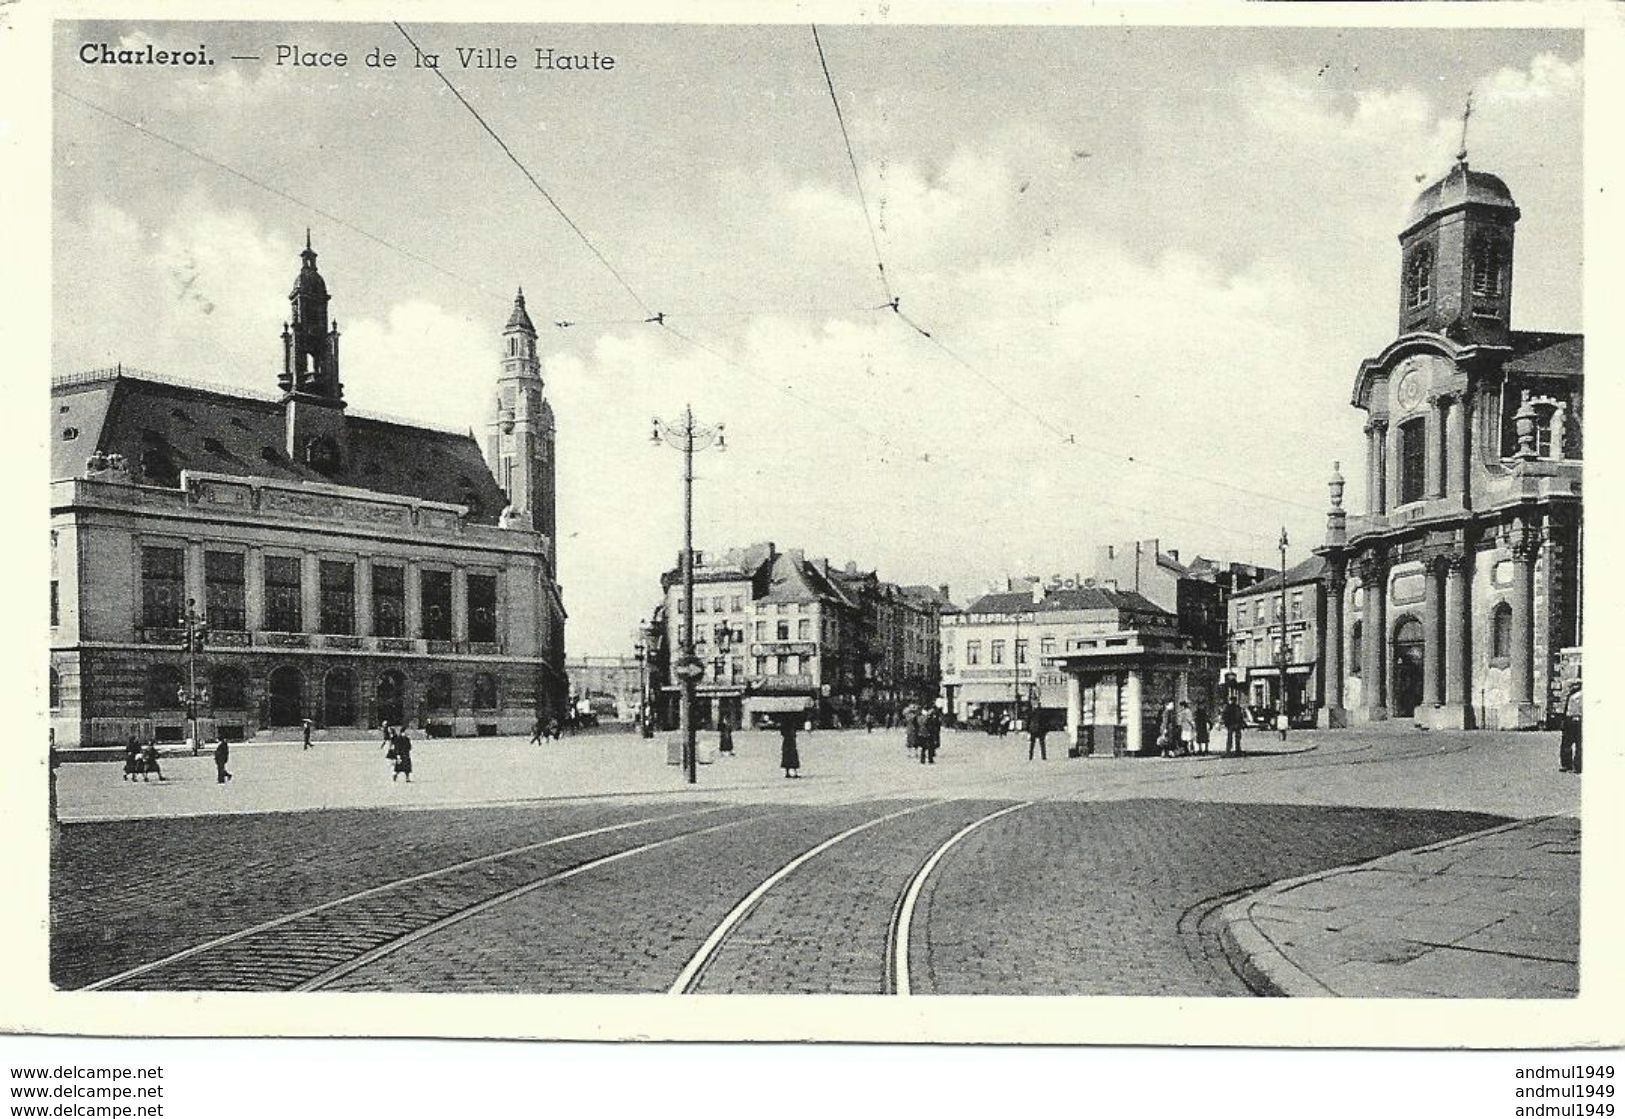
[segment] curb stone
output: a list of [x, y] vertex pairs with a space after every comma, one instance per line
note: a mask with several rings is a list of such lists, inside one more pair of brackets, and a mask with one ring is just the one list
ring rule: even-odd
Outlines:
[[1276, 898], [1302, 887], [1339, 876], [1374, 869], [1391, 862], [1474, 841], [1503, 832], [1539, 825], [1557, 817], [1543, 816], [1519, 820], [1405, 850], [1396, 851], [1377, 858], [1277, 882], [1225, 905], [1219, 912], [1219, 942], [1229, 962], [1245, 984], [1261, 997], [1324, 998], [1341, 996], [1287, 956], [1252, 920], [1252, 908], [1260, 902]]

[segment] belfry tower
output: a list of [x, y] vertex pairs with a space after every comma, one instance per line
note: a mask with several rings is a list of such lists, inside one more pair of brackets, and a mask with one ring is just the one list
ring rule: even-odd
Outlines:
[[[536, 346], [537, 336], [520, 289], [503, 332], [503, 355], [492, 419], [488, 424], [487, 457], [492, 473], [507, 495], [515, 524], [526, 524], [547, 537], [556, 550], [555, 513], [555, 430], [553, 413], [545, 395]], [[556, 563], [556, 551], [549, 552]]]
[[302, 267], [290, 292], [291, 318], [282, 331], [283, 367], [279, 380], [286, 412], [286, 453], [291, 460], [329, 475], [340, 469], [346, 452], [343, 387], [339, 377], [339, 333], [337, 324], [328, 322], [329, 293], [316, 265], [317, 254], [312, 249], [307, 228], [307, 244], [301, 255]]

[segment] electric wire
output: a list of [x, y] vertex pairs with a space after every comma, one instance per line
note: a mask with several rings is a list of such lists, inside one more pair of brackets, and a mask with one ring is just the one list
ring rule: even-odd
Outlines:
[[146, 125], [63, 89], [57, 88], [52, 92], [59, 96], [126, 126], [146, 137], [161, 143], [320, 217], [474, 290], [493, 296], [498, 294], [476, 280], [466, 277], [398, 244], [386, 239], [351, 221], [287, 191], [257, 178], [222, 161], [176, 140]]
[[854, 151], [816, 24], [811, 28], [820, 63], [851, 168], [854, 182], [874, 252], [879, 278], [887, 299], [895, 306], [896, 296], [888, 279], [874, 223], [865, 195]]
[[[654, 314], [653, 310], [577, 224], [502, 138], [446, 75], [442, 68], [436, 66], [432, 71], [539, 193], [625, 291], [646, 313]], [[419, 55], [423, 54], [416, 41], [397, 20], [392, 22], [395, 27]]]

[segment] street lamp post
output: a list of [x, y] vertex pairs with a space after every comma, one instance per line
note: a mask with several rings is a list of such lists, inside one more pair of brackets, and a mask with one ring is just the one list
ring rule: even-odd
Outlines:
[[195, 599], [188, 598], [186, 608], [178, 620], [185, 633], [184, 645], [188, 658], [188, 678], [186, 687], [179, 696], [187, 712], [188, 726], [188, 739], [194, 756], [200, 751], [197, 736], [197, 711], [199, 703], [206, 701], [206, 692], [200, 692], [197, 684], [196, 654], [207, 639], [207, 630], [204, 617], [197, 612]]
[[638, 720], [640, 734], [645, 738], [650, 737], [647, 677], [647, 648], [645, 644], [645, 637], [647, 633], [647, 620], [639, 620], [639, 639], [633, 648], [638, 662], [640, 690], [640, 702]]
[[719, 450], [726, 450], [724, 423], [709, 427], [696, 425], [690, 405], [685, 407], [683, 419], [678, 423], [671, 423], [655, 418], [652, 423], [651, 443], [670, 445], [684, 453], [684, 544], [682, 554], [683, 601], [682, 656], [674, 670], [680, 677], [682, 688], [680, 695], [680, 725], [683, 738], [683, 765], [687, 783], [697, 782], [697, 742], [692, 710], [698, 676], [704, 670], [694, 655], [693, 615], [694, 611], [692, 530], [693, 492], [693, 457], [696, 451], [714, 447]]
[[1281, 637], [1279, 664], [1280, 713], [1284, 718], [1287, 714], [1287, 668], [1289, 656], [1287, 600], [1286, 555], [1288, 544], [1288, 538], [1286, 530], [1283, 525], [1278, 545], [1280, 553], [1281, 579], [1280, 597]]

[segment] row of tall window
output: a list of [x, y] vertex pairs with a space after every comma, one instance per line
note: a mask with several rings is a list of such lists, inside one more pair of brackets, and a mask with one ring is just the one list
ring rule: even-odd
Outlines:
[[[200, 706], [201, 711], [244, 711], [251, 705], [245, 672], [235, 668], [217, 666], [200, 675], [199, 683], [205, 685], [207, 701]], [[347, 725], [354, 722], [357, 679], [349, 668], [331, 668], [320, 679], [324, 720], [327, 725]], [[185, 669], [175, 665], [154, 665], [147, 671], [146, 704], [149, 711], [179, 710], [186, 683]], [[295, 666], [281, 666], [268, 675], [264, 691], [269, 701], [303, 704], [304, 674]], [[452, 675], [437, 672], [425, 680], [422, 705], [428, 712], [453, 712], [461, 708]], [[493, 673], [477, 673], [471, 681], [467, 706], [472, 711], [493, 711], [499, 708], [498, 682]], [[399, 671], [389, 670], [382, 675], [375, 691], [385, 704], [404, 695], [406, 679]], [[59, 696], [58, 675], [52, 668], [53, 697]], [[398, 713], [391, 721], [402, 721]]]
[[[357, 631], [357, 575], [355, 562], [323, 559], [318, 563], [318, 619], [304, 618], [304, 563], [300, 557], [266, 555], [263, 566], [264, 629], [277, 632], [303, 632], [312, 620], [321, 634], [354, 635]], [[141, 625], [152, 629], [179, 625], [185, 609], [184, 550], [178, 547], [148, 546], [141, 548]], [[206, 551], [204, 558], [205, 619], [211, 630], [240, 631], [248, 629], [245, 558], [240, 551]], [[406, 567], [384, 563], [372, 564], [371, 633], [381, 637], [406, 637]], [[449, 641], [453, 634], [452, 572], [426, 569], [420, 572], [421, 637]], [[469, 641], [491, 643], [497, 642], [497, 576], [470, 572], [466, 579], [466, 621]]]
[[[1279, 622], [1281, 614], [1279, 592], [1267, 598], [1252, 599], [1250, 612], [1248, 602], [1237, 602], [1236, 607], [1235, 624], [1239, 628], [1249, 625], [1249, 611], [1252, 617], [1251, 624], [1258, 625], [1265, 623], [1267, 612], [1270, 622]], [[1290, 592], [1289, 607], [1289, 618], [1293, 621], [1301, 621], [1304, 617], [1304, 592], [1300, 591]]]
[[[989, 664], [994, 666], [1005, 665], [1008, 642], [1004, 640], [991, 640], [989, 644]], [[976, 666], [982, 663], [983, 642], [979, 640], [969, 640], [965, 646], [965, 665]], [[1015, 663], [1018, 667], [1028, 664], [1028, 640], [1022, 639], [1014, 642]], [[1041, 642], [1041, 654], [1046, 656], [1055, 653], [1055, 643], [1053, 638], [1044, 638]]]
[[[1509, 661], [1512, 647], [1512, 612], [1509, 604], [1500, 601], [1492, 610], [1490, 624], [1490, 658], [1492, 663], [1503, 664]], [[1362, 621], [1356, 618], [1349, 627], [1345, 663], [1349, 674], [1357, 677], [1361, 675], [1364, 652]], [[1260, 637], [1252, 639], [1251, 647], [1252, 657], [1248, 659], [1249, 644], [1246, 638], [1237, 639], [1234, 646], [1234, 663], [1239, 666], [1271, 664], [1265, 640]], [[1301, 636], [1293, 636], [1291, 646], [1293, 659], [1300, 662], [1306, 658]]]

